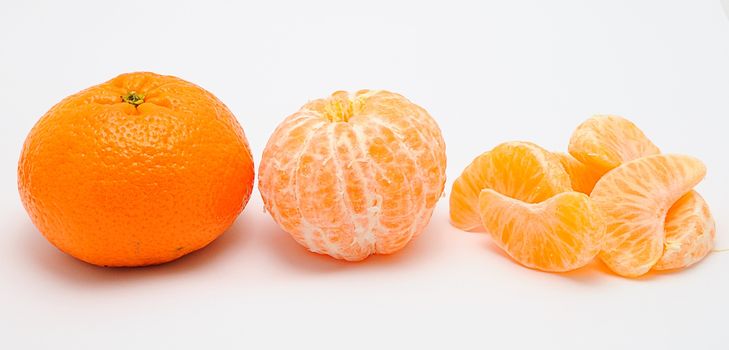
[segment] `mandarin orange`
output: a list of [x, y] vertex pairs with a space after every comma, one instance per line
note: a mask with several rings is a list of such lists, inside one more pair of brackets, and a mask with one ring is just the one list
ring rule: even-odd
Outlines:
[[411, 239], [421, 233], [429, 221], [435, 205], [443, 192], [446, 164], [445, 145], [438, 125], [425, 110], [398, 94], [385, 91], [362, 90], [352, 94], [341, 91], [333, 93], [330, 97], [309, 102], [279, 125], [266, 145], [259, 170], [259, 187], [266, 209], [277, 223], [299, 243], [313, 252], [351, 261], [360, 261], [373, 254], [390, 254], [402, 249]]
[[61, 250], [83, 261], [102, 266], [141, 266], [167, 262], [203, 247], [220, 235], [234, 222], [250, 196], [254, 175], [253, 162], [245, 135], [235, 118], [225, 105], [209, 92], [193, 84], [175, 77], [146, 73], [122, 74], [107, 82], [87, 89], [66, 98], [49, 110], [31, 130], [25, 142], [19, 162], [18, 182], [21, 199], [34, 224], [49, 241]]

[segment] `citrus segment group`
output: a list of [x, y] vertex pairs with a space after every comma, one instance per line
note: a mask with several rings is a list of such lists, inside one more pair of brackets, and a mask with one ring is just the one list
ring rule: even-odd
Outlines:
[[626, 163], [609, 172], [599, 180], [590, 196], [606, 217], [607, 229], [604, 246], [600, 256], [611, 270], [622, 276], [635, 277], [645, 274], [656, 264], [663, 254], [664, 248], [664, 225], [668, 211], [675, 202], [691, 190], [705, 176], [706, 168], [700, 161], [692, 157], [677, 155], [652, 155]]
[[526, 142], [508, 142], [497, 146], [493, 149], [482, 154], [476, 158], [472, 162], [454, 182], [450, 197], [450, 217], [453, 225], [464, 230], [473, 230], [481, 228], [481, 214], [478, 207], [479, 197], [482, 190], [488, 188], [512, 198], [529, 203], [538, 203], [550, 198], [559, 193], [571, 191], [571, 183], [568, 175], [555, 155], [532, 143]]

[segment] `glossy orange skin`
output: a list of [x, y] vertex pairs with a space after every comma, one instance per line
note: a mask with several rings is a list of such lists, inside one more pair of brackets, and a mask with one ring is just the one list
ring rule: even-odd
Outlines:
[[[168, 262], [207, 245], [224, 232], [234, 221], [249, 200], [254, 178], [253, 160], [243, 130], [227, 107], [212, 94], [193, 84], [175, 77], [146, 73], [129, 73], [67, 97], [48, 111], [32, 129], [25, 142], [19, 162], [18, 181], [21, 199], [34, 224], [52, 244], [70, 255], [92, 264], [106, 266], [141, 266]], [[133, 91], [144, 94], [144, 101], [137, 106], [124, 101], [122, 97]]]

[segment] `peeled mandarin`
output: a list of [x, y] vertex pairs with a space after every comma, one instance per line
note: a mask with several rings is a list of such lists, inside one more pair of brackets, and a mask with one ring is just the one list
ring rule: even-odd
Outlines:
[[327, 98], [311, 101], [281, 123], [269, 140], [264, 151], [259, 172], [259, 187], [266, 209], [277, 223], [299, 243], [311, 251], [350, 261], [362, 260], [373, 254], [391, 254], [401, 249], [412, 239], [420, 234], [428, 223], [436, 203], [443, 193], [446, 166], [445, 145], [438, 125], [425, 110], [398, 94], [385, 91], [362, 90], [352, 94], [340, 91]]

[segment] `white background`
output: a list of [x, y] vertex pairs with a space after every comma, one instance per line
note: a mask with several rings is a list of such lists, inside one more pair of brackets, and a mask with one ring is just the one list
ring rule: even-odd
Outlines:
[[526, 269], [507, 259], [484, 235], [460, 232], [447, 223], [447, 198], [441, 201], [426, 232], [398, 255], [373, 257], [361, 263], [346, 263], [305, 252], [265, 214], [257, 191], [236, 224], [210, 247], [167, 265], [137, 269], [103, 269], [81, 263], [55, 250], [34, 228], [19, 202], [15, 167], [26, 134], [41, 115], [63, 97], [124, 72], [146, 70], [179, 76], [211, 91], [229, 106], [246, 130], [257, 162], [267, 139], [278, 122], [308, 101], [341, 89], [382, 88], [399, 92], [429, 110], [440, 124], [448, 146], [448, 191], [452, 181], [474, 156], [505, 140], [531, 140], [553, 150], [565, 150], [569, 135], [578, 123], [595, 113], [615, 113], [631, 118], [666, 152], [692, 154], [704, 160], [710, 172], [698, 189], [712, 206], [718, 225], [717, 247], [729, 247], [729, 126], [729, 23], [718, 0], [652, 1], [521, 1], [449, 2], [436, 6], [421, 3], [353, 2], [256, 2], [252, 4], [212, 3], [205, 1], [159, 3], [127, 1], [107, 3], [8, 1], [0, 6], [0, 320], [0, 348], [122, 349], [127, 348], [357, 348], [434, 348], [685, 349], [726, 349], [729, 343], [729, 253], [713, 254], [695, 267], [679, 273], [652, 274], [637, 281], [612, 276], [601, 263], [570, 274], [547, 274]]

